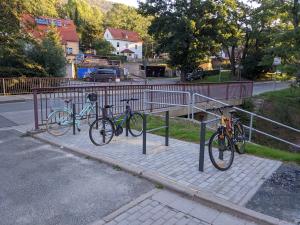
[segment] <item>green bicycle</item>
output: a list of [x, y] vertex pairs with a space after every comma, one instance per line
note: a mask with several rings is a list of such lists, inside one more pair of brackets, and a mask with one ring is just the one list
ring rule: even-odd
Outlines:
[[[49, 115], [47, 119], [46, 128], [47, 132], [55, 136], [61, 136], [65, 134], [69, 131], [72, 126], [73, 122], [73, 111], [67, 106], [65, 105], [69, 105], [72, 101], [72, 99], [65, 99], [64, 102], [64, 106], [58, 107], [59, 108], [53, 110]], [[93, 93], [89, 93], [86, 98], [86, 102], [83, 107], [83, 108], [79, 113], [75, 115], [75, 125], [78, 131], [80, 131], [81, 120], [82, 120], [86, 117], [89, 125], [95, 120], [96, 108], [97, 94]]]

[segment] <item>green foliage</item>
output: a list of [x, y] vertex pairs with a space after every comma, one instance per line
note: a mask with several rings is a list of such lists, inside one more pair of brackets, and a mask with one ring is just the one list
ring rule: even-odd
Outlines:
[[103, 56], [111, 54], [115, 49], [114, 48], [111, 44], [111, 43], [105, 40], [100, 40], [98, 39], [93, 42], [92, 48], [96, 50], [97, 55], [101, 55]]
[[142, 39], [146, 41], [152, 38], [148, 35], [148, 27], [150, 26], [151, 22], [151, 17], [145, 17], [139, 14], [135, 8], [122, 4], [116, 4], [118, 3], [114, 4], [110, 11], [106, 12], [105, 25], [106, 27], [119, 28], [119, 29], [132, 30], [136, 32], [140, 35]]
[[22, 0], [22, 3], [26, 12], [33, 15], [38, 16], [45, 16], [56, 17], [58, 16], [57, 7], [58, 9], [60, 5], [60, 1], [58, 0]]
[[218, 22], [218, 20], [216, 16], [219, 10], [219, 5], [214, 1], [200, 1], [196, 0], [186, 1], [180, 0], [172, 1], [148, 0], [144, 2], [140, 2], [140, 11], [145, 15], [155, 16], [149, 28], [149, 32], [158, 42], [158, 48], [159, 52], [168, 52], [170, 57], [170, 62], [171, 66], [178, 66], [181, 70], [184, 77], [185, 77], [186, 73], [198, 67], [199, 63], [216, 52], [220, 49], [220, 45], [217, 44], [214, 37], [218, 32], [215, 28]]
[[63, 76], [65, 75], [65, 71], [66, 61], [64, 52], [61, 45], [60, 38], [60, 37], [55, 27], [50, 27], [52, 28], [48, 30], [47, 34], [41, 43], [36, 43], [29, 48], [28, 48], [27, 52], [27, 56], [32, 59], [36, 62], [40, 64], [45, 69], [46, 73], [50, 76]]
[[77, 31], [80, 37], [80, 46], [81, 50], [85, 51], [91, 49], [93, 44], [96, 40], [101, 40], [103, 37], [104, 28], [103, 27], [103, 13], [96, 7], [90, 5], [84, 0], [68, 0], [67, 4], [64, 6], [66, 15], [72, 19], [77, 27]]

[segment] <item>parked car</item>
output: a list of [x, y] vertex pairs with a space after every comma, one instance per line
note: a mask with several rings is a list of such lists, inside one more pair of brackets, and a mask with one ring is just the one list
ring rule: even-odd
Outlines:
[[187, 79], [187, 81], [191, 81], [196, 80], [203, 79], [204, 75], [204, 72], [202, 68], [198, 68], [194, 70], [190, 73], [187, 73], [186, 81]]
[[105, 68], [107, 69], [97, 69], [97, 70], [85, 75], [83, 79], [87, 81], [96, 82], [105, 82], [112, 81], [119, 82], [120, 80], [120, 76], [118, 75], [116, 70], [112, 69], [111, 69]]

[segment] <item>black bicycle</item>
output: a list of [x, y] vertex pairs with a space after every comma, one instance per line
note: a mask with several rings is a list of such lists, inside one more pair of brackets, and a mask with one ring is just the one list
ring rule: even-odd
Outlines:
[[[92, 123], [89, 130], [89, 136], [92, 143], [97, 146], [101, 146], [109, 143], [112, 139], [114, 135], [118, 136], [123, 133], [123, 126], [127, 124], [129, 133], [133, 136], [136, 137], [140, 136], [143, 132], [143, 115], [137, 112], [133, 112], [130, 105], [130, 101], [136, 101], [140, 99], [131, 98], [129, 99], [124, 99], [120, 102], [126, 102], [126, 108], [125, 112], [116, 117], [114, 117], [112, 109], [115, 106], [111, 105], [107, 105], [103, 107], [105, 108], [104, 113], [105, 115]], [[108, 111], [108, 114], [105, 112]]]
[[234, 117], [235, 110], [230, 110], [230, 117], [226, 117], [221, 109], [219, 109], [221, 116], [221, 123], [218, 128], [216, 132], [212, 135], [209, 141], [208, 147], [209, 151], [209, 156], [212, 163], [217, 169], [224, 171], [230, 168], [233, 162], [234, 156], [234, 150], [241, 154], [245, 153], [245, 144], [246, 140], [244, 128], [242, 124], [239, 119]]

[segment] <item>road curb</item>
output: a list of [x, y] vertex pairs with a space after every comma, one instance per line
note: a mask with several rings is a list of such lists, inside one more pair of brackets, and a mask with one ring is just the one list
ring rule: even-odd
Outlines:
[[29, 133], [29, 135], [36, 139], [41, 141], [58, 147], [73, 153], [80, 156], [87, 157], [90, 159], [105, 163], [112, 166], [118, 166], [123, 170], [132, 174], [139, 176], [155, 183], [161, 184], [167, 189], [174, 191], [192, 198], [192, 199], [210, 207], [217, 209], [241, 218], [252, 221], [255, 223], [263, 225], [285, 225], [292, 224], [285, 221], [280, 220], [276, 218], [269, 216], [230, 202], [212, 195], [212, 194], [203, 191], [197, 190], [191, 187], [187, 187], [173, 180], [158, 175], [155, 172], [147, 170], [131, 165], [126, 164], [119, 161], [97, 153], [97, 155], [93, 153], [80, 150], [80, 149], [62, 146], [54, 142], [50, 141], [45, 138], [37, 136], [33, 134]]
[[10, 100], [0, 101], [0, 104], [15, 103], [22, 103], [27, 101], [24, 99], [19, 99], [17, 100]]

